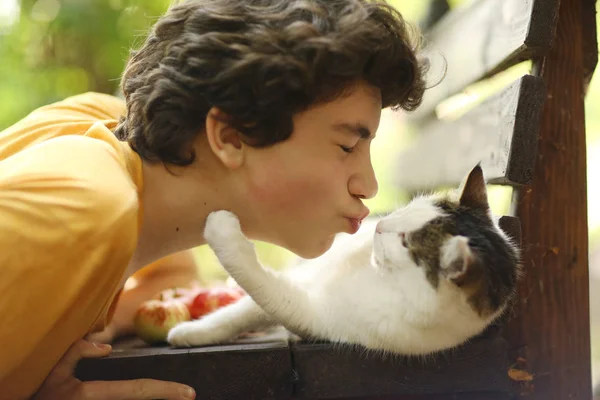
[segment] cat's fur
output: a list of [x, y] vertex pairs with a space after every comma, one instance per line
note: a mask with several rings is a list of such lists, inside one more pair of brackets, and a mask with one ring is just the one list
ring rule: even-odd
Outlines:
[[461, 189], [450, 194], [420, 197], [376, 223], [365, 224], [357, 234], [337, 240], [329, 251], [319, 258], [306, 261], [298, 267], [281, 273], [264, 267], [258, 261], [253, 244], [243, 236], [237, 217], [226, 211], [213, 212], [208, 218], [205, 230], [205, 238], [227, 271], [250, 296], [198, 320], [180, 324], [169, 332], [168, 342], [176, 346], [200, 346], [228, 341], [245, 332], [280, 324], [302, 337], [363, 345], [367, 348], [402, 354], [427, 354], [459, 345], [482, 331], [502, 313], [514, 293], [519, 267], [517, 250], [493, 220], [489, 209], [482, 169], [478, 166], [471, 171]]

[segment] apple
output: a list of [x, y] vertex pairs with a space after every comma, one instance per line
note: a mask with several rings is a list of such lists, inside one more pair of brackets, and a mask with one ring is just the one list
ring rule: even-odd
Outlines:
[[148, 344], [153, 344], [165, 342], [170, 329], [182, 322], [190, 320], [190, 312], [184, 302], [175, 299], [164, 301], [153, 299], [145, 302], [139, 307], [134, 318], [134, 325], [136, 334]]
[[203, 290], [205, 290], [197, 281], [193, 281], [192, 283], [184, 287], [174, 287], [162, 290], [154, 297], [157, 299], [163, 301], [174, 299], [179, 299], [181, 300], [191, 296], [194, 297], [198, 293]]
[[176, 300], [185, 304], [189, 311], [191, 319], [196, 319], [226, 305], [230, 304], [238, 300], [246, 294], [244, 290], [233, 282], [228, 282], [227, 284], [210, 288], [204, 288], [195, 283], [188, 287], [176, 287], [163, 290], [156, 295], [154, 299], [164, 301], [162, 302]]
[[217, 309], [233, 303], [237, 301], [245, 295], [245, 292], [240, 288], [218, 287], [207, 289], [202, 291], [195, 296], [189, 307], [190, 314], [192, 319], [197, 319]]

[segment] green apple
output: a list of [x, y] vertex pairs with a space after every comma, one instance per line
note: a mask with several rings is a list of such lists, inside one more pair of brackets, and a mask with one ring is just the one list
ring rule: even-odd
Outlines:
[[153, 344], [165, 342], [170, 329], [180, 323], [191, 319], [189, 311], [185, 304], [181, 301], [173, 299], [167, 301], [151, 300], [144, 302], [139, 308], [134, 318], [135, 333], [148, 344]]

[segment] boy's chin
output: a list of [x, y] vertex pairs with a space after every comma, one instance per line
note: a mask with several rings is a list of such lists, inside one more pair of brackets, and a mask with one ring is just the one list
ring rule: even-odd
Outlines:
[[313, 240], [308, 239], [302, 243], [298, 243], [292, 247], [288, 247], [288, 249], [300, 257], [306, 259], [313, 259], [323, 255], [326, 251], [330, 249], [334, 241], [334, 237], [332, 237], [323, 239], [319, 241], [312, 239]]

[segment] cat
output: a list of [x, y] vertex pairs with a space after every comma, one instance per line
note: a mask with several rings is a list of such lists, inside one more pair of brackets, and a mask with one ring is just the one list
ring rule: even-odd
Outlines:
[[375, 222], [365, 223], [357, 233], [335, 241], [331, 249], [319, 258], [304, 261], [300, 266], [280, 272], [263, 267], [259, 262], [252, 243], [243, 236], [237, 217], [228, 211], [219, 211], [209, 214], [205, 228], [205, 238], [226, 270], [249, 295], [198, 320], [181, 323], [170, 330], [167, 341], [175, 347], [198, 346], [228, 342], [243, 333], [281, 325], [304, 339], [361, 345], [369, 349], [406, 355], [425, 355], [458, 346], [480, 333], [504, 312], [514, 295], [520, 267], [518, 249], [498, 226], [491, 213], [482, 169], [478, 164], [467, 176], [460, 188], [448, 193], [416, 197], [406, 206]]

